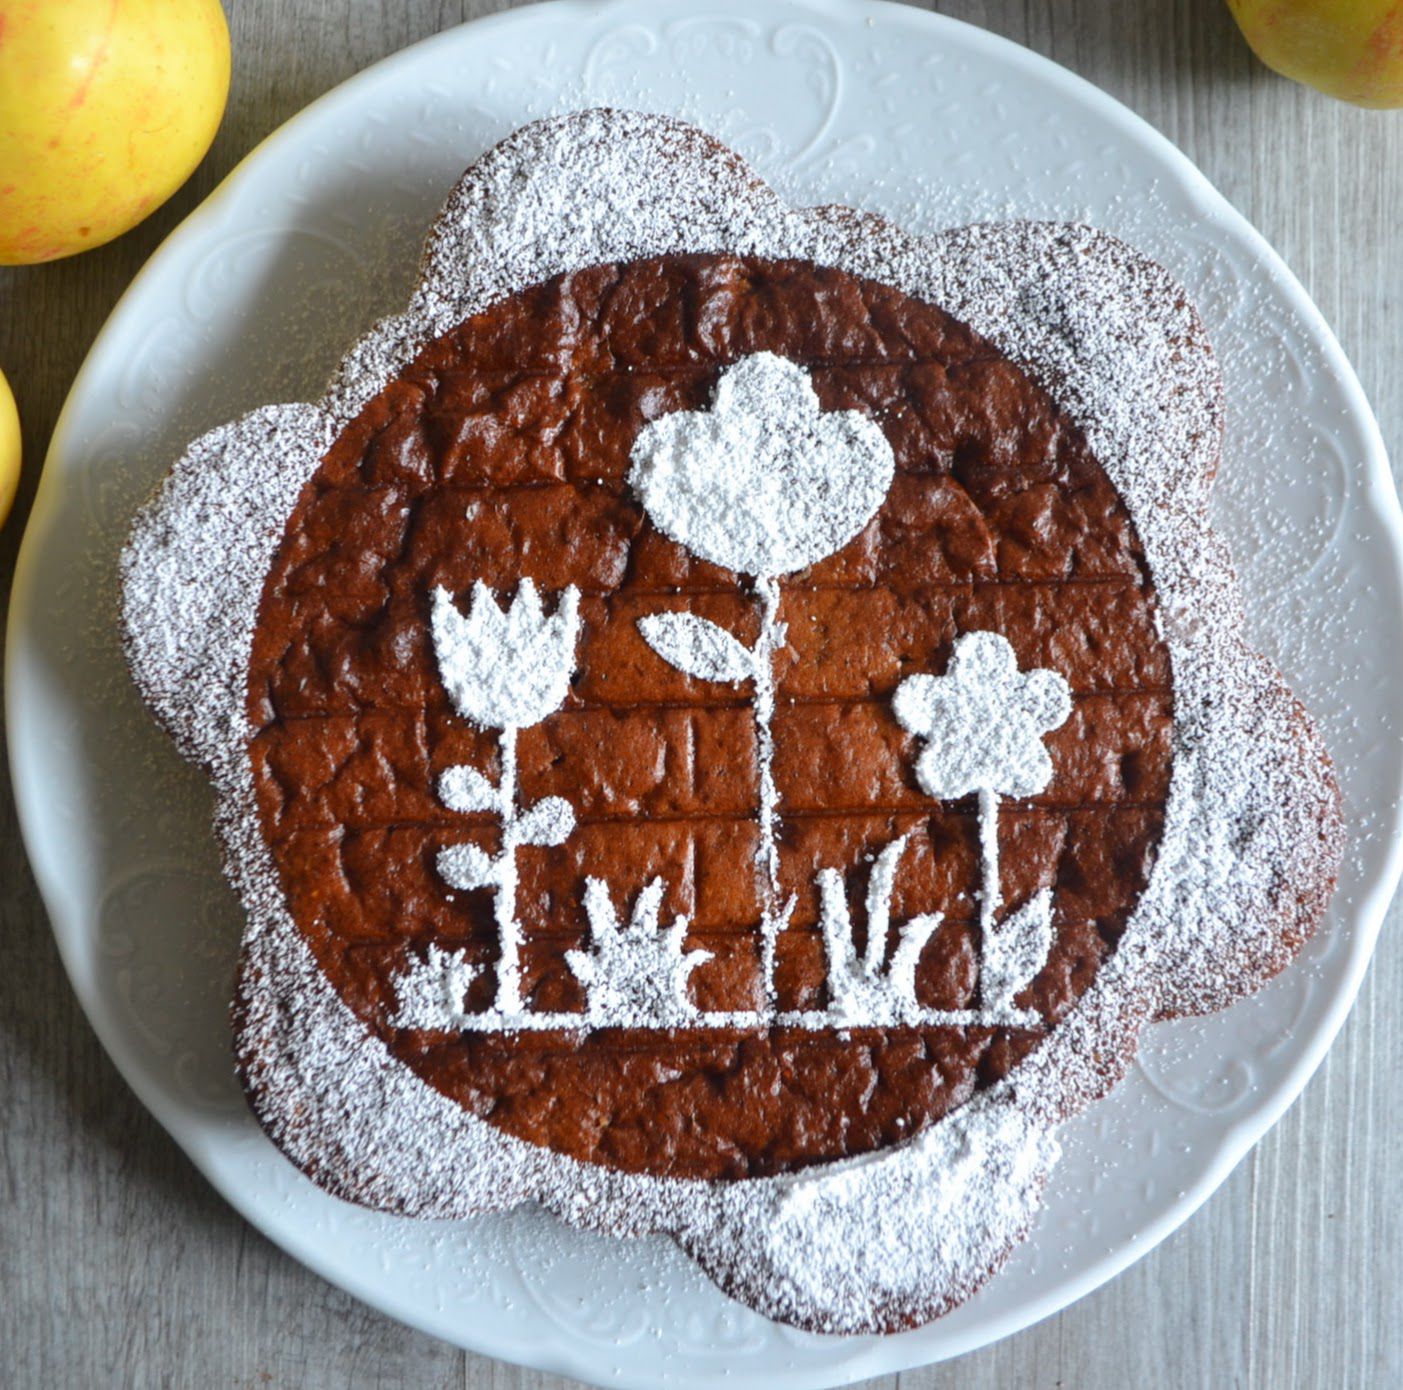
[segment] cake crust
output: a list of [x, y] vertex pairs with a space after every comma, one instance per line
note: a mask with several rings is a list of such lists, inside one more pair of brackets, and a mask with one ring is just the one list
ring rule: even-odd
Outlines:
[[[1338, 795], [1320, 739], [1275, 669], [1245, 646], [1236, 581], [1206, 512], [1222, 427], [1220, 381], [1199, 319], [1165, 272], [1110, 237], [1083, 227], [1024, 223], [970, 227], [919, 239], [851, 209], [788, 209], [729, 151], [689, 125], [626, 113], [591, 110], [522, 129], [468, 170], [431, 233], [412, 305], [358, 343], [319, 404], [265, 408], [196, 441], [137, 520], [123, 563], [128, 654], [141, 692], [187, 754], [211, 770], [229, 875], [249, 912], [234, 1013], [239, 1069], [256, 1115], [279, 1147], [322, 1186], [354, 1201], [417, 1215], [455, 1216], [537, 1200], [573, 1223], [612, 1233], [667, 1231], [728, 1291], [770, 1316], [819, 1331], [889, 1331], [936, 1317], [977, 1290], [1029, 1230], [1057, 1155], [1056, 1127], [1119, 1079], [1148, 1020], [1224, 1007], [1288, 964], [1325, 912], [1343, 840]], [[324, 568], [348, 489], [403, 484], [426, 455], [393, 437], [394, 398], [448, 372], [445, 343], [476, 352], [474, 380], [537, 393], [521, 420], [534, 428], [552, 414], [540, 384], [572, 380], [559, 355], [630, 340], [640, 360], [606, 364], [622, 393], [609, 425], [706, 405], [724, 361], [776, 349], [809, 365], [824, 409], [874, 412], [895, 437], [896, 482], [909, 484], [928, 441], [903, 449], [898, 395], [875, 400], [848, 344], [813, 342], [814, 317], [791, 311], [820, 288], [866, 296], [864, 323], [904, 342], [905, 364], [1009, 370], [1003, 393], [1058, 438], [1053, 502], [1105, 485], [1085, 563], [1116, 572], [1127, 598], [1089, 651], [1134, 627], [1142, 739], [1119, 750], [1140, 757], [1142, 832], [1089, 968], [1042, 974], [1014, 1002], [1039, 1011], [1042, 1029], [942, 1029], [934, 1037], [952, 1083], [944, 1096], [889, 1086], [896, 1100], [872, 1126], [810, 1124], [788, 1149], [733, 1127], [710, 1144], [650, 1153], [643, 1119], [611, 1148], [574, 1143], [529, 1104], [580, 1085], [580, 1073], [541, 1082], [538, 1038], [448, 1038], [394, 1024], [381, 970], [355, 980], [326, 902], [307, 903], [323, 873], [289, 851], [348, 821], [332, 787], [301, 824], [280, 788], [307, 781], [313, 723], [366, 718], [374, 697], [346, 712], [327, 702], [355, 685], [356, 668], [317, 648], [310, 608], [280, 603], [303, 582], [321, 619], [355, 600], [345, 567], [329, 588]], [[697, 328], [604, 338], [560, 331], [561, 309], [589, 294], [592, 273], [615, 296], [651, 282], [655, 303], [712, 304], [697, 285], [757, 284], [791, 314], [741, 342], [744, 315], [711, 315], [712, 359], [678, 362]], [[923, 501], [909, 489], [873, 520], [875, 538], [814, 568], [846, 594], [877, 575], [897, 590], [922, 571], [909, 558], [881, 570], [884, 535], [908, 542]], [[950, 899], [921, 997], [954, 1009], [972, 998], [965, 961], [978, 933]], [[722, 602], [736, 587], [723, 571], [687, 568], [655, 537], [629, 579]], [[570, 722], [591, 714], [587, 688], [522, 764], [532, 798], [554, 794], [544, 778]], [[861, 765], [893, 834], [921, 789], [879, 778], [875, 751]], [[513, 587], [492, 565], [487, 523], [450, 538], [479, 537], [451, 581]], [[955, 633], [1007, 625], [963, 611], [922, 653], [921, 670], [942, 671]], [[789, 1068], [814, 1037], [791, 1044], [770, 1029], [751, 1076]], [[1014, 566], [1039, 563], [1038, 529], [992, 527]], [[817, 583], [812, 569], [779, 591], [791, 630]], [[730, 872], [672, 911], [713, 909], [721, 922]], [[1048, 641], [1102, 611], [1082, 603], [1047, 617]], [[714, 965], [716, 1007], [734, 1008], [747, 980]], [[818, 987], [811, 966], [774, 977], [801, 1002]], [[578, 569], [552, 578], [554, 591], [599, 575], [581, 540]], [[1077, 951], [1076, 917], [1063, 900], [1055, 949]], [[1088, 679], [1113, 681], [1117, 651], [1088, 659]], [[882, 1046], [934, 1035], [910, 1027], [878, 1030]], [[609, 428], [579, 447], [575, 459], [608, 455]], [[790, 742], [802, 766], [824, 745], [796, 734]], [[819, 909], [812, 894], [793, 922], [796, 943]], [[949, 578], [976, 608], [974, 574]], [[1007, 893], [1013, 905], [1038, 889], [1037, 875]], [[709, 1045], [746, 1048], [746, 1028]], [[503, 448], [498, 466], [540, 454]], [[754, 643], [739, 607], [730, 626]], [[591, 527], [606, 530], [612, 494]], [[524, 312], [534, 334], [507, 330]], [[714, 700], [703, 724], [725, 725]]]

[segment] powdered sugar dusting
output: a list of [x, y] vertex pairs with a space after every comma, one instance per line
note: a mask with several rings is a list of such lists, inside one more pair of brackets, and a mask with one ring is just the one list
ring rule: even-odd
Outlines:
[[761, 1221], [748, 1209], [742, 1222], [721, 1222], [688, 1249], [708, 1267], [734, 1260], [733, 1249], [742, 1248], [756, 1269], [759, 1310], [783, 1320], [804, 1320], [815, 1305], [900, 1302], [909, 1273], [900, 1254], [911, 1242], [911, 1227], [944, 1234], [930, 1243], [925, 1274], [933, 1290], [944, 1290], [944, 1311], [973, 1289], [1033, 1223], [1047, 1176], [1061, 1152], [1054, 1132], [1030, 1121], [1007, 1094], [986, 1094], [893, 1152], [844, 1161], [827, 1170], [822, 1181], [796, 1182], [778, 1191]]
[[524, 845], [559, 845], [576, 824], [573, 808], [560, 797], [548, 797], [526, 808], [517, 804], [517, 740], [519, 729], [539, 723], [564, 701], [573, 669], [578, 631], [578, 591], [571, 585], [560, 594], [553, 615], [546, 618], [533, 581], [524, 576], [512, 602], [504, 611], [481, 580], [475, 585], [469, 614], [463, 615], [445, 589], [435, 588], [430, 623], [439, 675], [459, 715], [480, 727], [498, 730], [501, 771], [495, 789], [478, 769], [462, 766], [448, 769], [439, 786], [446, 802], [461, 809], [492, 809], [499, 818], [502, 845], [495, 858], [471, 842], [445, 846], [436, 857], [439, 873], [452, 888], [492, 888], [499, 950], [494, 1023], [507, 1027], [524, 1009], [521, 987], [521, 927], [515, 916], [518, 885], [517, 850]]
[[475, 585], [469, 615], [461, 615], [450, 594], [440, 587], [433, 594], [431, 627], [440, 677], [460, 716], [485, 729], [529, 728], [556, 710], [564, 701], [575, 664], [575, 646], [578, 634], [578, 591], [571, 585], [559, 597], [554, 615], [546, 618], [532, 579], [523, 577], [513, 601], [504, 612], [481, 580]]
[[620, 923], [605, 882], [591, 877], [586, 884], [584, 903], [591, 930], [590, 950], [566, 952], [567, 964], [586, 989], [588, 1022], [597, 1025], [632, 1017], [681, 1025], [694, 1020], [698, 1012], [688, 996], [687, 978], [696, 966], [712, 957], [709, 951], [683, 949], [688, 920], [680, 916], [664, 928], [658, 918], [665, 886], [662, 878], [655, 878], [637, 895], [628, 923]]
[[916, 767], [918, 782], [930, 797], [952, 800], [977, 792], [980, 863], [981, 990], [986, 1006], [1009, 1008], [1014, 994], [1030, 982], [1046, 962], [1051, 942], [1051, 895], [1046, 889], [1002, 924], [996, 922], [1002, 899], [999, 863], [998, 796], [1029, 797], [1046, 789], [1054, 770], [1042, 737], [1065, 722], [1071, 710], [1070, 687], [1058, 672], [1045, 668], [1020, 673], [1012, 646], [1000, 633], [978, 631], [962, 634], [955, 643], [946, 675], [917, 674], [902, 680], [893, 697], [893, 710], [900, 724], [924, 742]]
[[[855, 948], [850, 911], [843, 879], [836, 869], [825, 869], [819, 873], [820, 921], [828, 963], [828, 983], [832, 997], [828, 1013], [835, 1021], [855, 1026], [918, 1024], [924, 1012], [916, 997], [916, 967], [923, 948], [942, 920], [942, 913], [923, 914], [903, 924], [890, 961], [886, 960], [896, 869], [909, 837], [905, 834], [882, 849], [871, 867], [866, 898], [867, 933], [865, 947], [860, 957]], [[1024, 1022], [1037, 1027], [1041, 1021], [1036, 1015]]]
[[639, 619], [637, 625], [645, 640], [661, 656], [676, 668], [704, 680], [731, 683], [747, 681], [756, 678], [756, 654], [723, 628], [694, 614], [679, 612], [650, 614]]
[[915, 771], [922, 787], [933, 798], [952, 800], [980, 791], [1016, 797], [1030, 797], [1044, 791], [1052, 777], [1052, 764], [1042, 736], [1063, 724], [1072, 708], [1067, 680], [1049, 668], [1020, 673], [1012, 646], [1000, 633], [980, 631], [963, 634], [955, 644], [945, 676], [918, 674], [902, 680], [893, 697], [893, 710], [902, 726], [924, 741]]
[[[263, 410], [197, 440], [138, 519], [124, 559], [125, 618], [135, 679], [185, 752], [209, 766], [219, 793], [218, 830], [247, 915], [237, 1021], [239, 1066], [260, 1119], [292, 1159], [328, 1188], [359, 1202], [426, 1215], [454, 1216], [535, 1199], [576, 1224], [613, 1232], [669, 1231], [730, 1291], [773, 1316], [827, 1331], [881, 1330], [930, 1318], [972, 1293], [1026, 1233], [1057, 1153], [1055, 1125], [1109, 1087], [1127, 1062], [1138, 1029], [1158, 1011], [1218, 1008], [1251, 989], [1286, 961], [1322, 913], [1341, 845], [1337, 799], [1317, 737], [1273, 669], [1242, 643], [1240, 602], [1224, 548], [1208, 529], [1204, 511], [1222, 423], [1218, 374], [1197, 319], [1167, 274], [1111, 238], [1082, 226], [976, 226], [920, 240], [846, 209], [789, 210], [730, 153], [693, 128], [660, 118], [588, 111], [525, 128], [478, 162], [454, 191], [425, 251], [424, 277], [407, 313], [382, 323], [353, 348], [321, 404]], [[1030, 369], [1077, 421], [1130, 509], [1146, 551], [1175, 672], [1175, 765], [1159, 862], [1118, 947], [1074, 1008], [1011, 1075], [904, 1146], [798, 1175], [713, 1185], [610, 1172], [516, 1140], [457, 1107], [394, 1060], [329, 986], [289, 914], [256, 817], [243, 688], [262, 581], [294, 501], [337, 432], [431, 339], [507, 293], [592, 263], [685, 251], [810, 258], [938, 303]]]
[[884, 500], [895, 470], [893, 450], [876, 422], [857, 411], [822, 412], [806, 369], [767, 351], [746, 358], [721, 372], [710, 409], [666, 414], [644, 426], [633, 445], [629, 481], [655, 526], [700, 557], [743, 574], [774, 577], [794, 572], [836, 553], [865, 526]]
[[[774, 660], [785, 640], [776, 579], [833, 555], [861, 531], [885, 500], [895, 469], [893, 450], [877, 423], [857, 411], [823, 412], [808, 373], [801, 365], [763, 351], [740, 360], [722, 371], [709, 409], [669, 413], [645, 425], [632, 446], [629, 482], [653, 524], [681, 546], [709, 561], [753, 577], [760, 602], [760, 630], [747, 674], [753, 682], [759, 788], [757, 865], [765, 917], [762, 926], [762, 983], [768, 1005], [773, 1006], [776, 936], [786, 927], [791, 908], [781, 902], [777, 832], [779, 797], [773, 774], [775, 693]], [[688, 648], [677, 655], [697, 660], [683, 668], [700, 675], [717, 669], [724, 645], [718, 635], [705, 649], [698, 646], [698, 623], [691, 624]]]

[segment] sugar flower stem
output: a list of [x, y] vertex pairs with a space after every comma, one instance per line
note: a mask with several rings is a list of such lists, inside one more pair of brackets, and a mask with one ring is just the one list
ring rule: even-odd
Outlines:
[[499, 939], [499, 957], [497, 971], [496, 1009], [500, 1014], [515, 1015], [524, 1011], [520, 989], [520, 928], [515, 916], [518, 876], [516, 860], [517, 840], [517, 727], [509, 725], [501, 730], [499, 739], [501, 774], [498, 789], [500, 814], [502, 819], [502, 848], [496, 863], [496, 882], [494, 902], [494, 917]]
[[981, 858], [980, 919], [981, 937], [981, 955], [985, 952], [994, 929], [996, 916], [1001, 904], [1001, 894], [999, 864], [998, 821], [999, 793], [989, 788], [981, 788], [978, 793], [978, 818]]
[[761, 861], [771, 908], [777, 904], [779, 893], [779, 863], [775, 832], [778, 796], [773, 775], [774, 748], [772, 726], [775, 709], [774, 658], [784, 640], [785, 628], [777, 619], [779, 588], [775, 578], [762, 576], [755, 582], [760, 604], [761, 627], [755, 650], [754, 707], [759, 768], [759, 819], [761, 831]]
[[1001, 904], [1001, 893], [999, 867], [998, 821], [999, 794], [990, 788], [980, 788], [978, 797], [981, 858], [980, 923], [982, 932], [988, 933], [993, 927], [995, 917]]
[[779, 859], [776, 834], [778, 795], [773, 773], [774, 744], [772, 726], [775, 709], [774, 659], [785, 638], [785, 626], [778, 621], [779, 587], [776, 577], [761, 575], [756, 578], [755, 587], [760, 607], [760, 629], [754, 650], [754, 709], [759, 777], [758, 819], [760, 830], [759, 868], [762, 880], [763, 915], [761, 929], [762, 981], [767, 1007], [774, 1007], [774, 971], [777, 934], [782, 930], [788, 914], [780, 902]]

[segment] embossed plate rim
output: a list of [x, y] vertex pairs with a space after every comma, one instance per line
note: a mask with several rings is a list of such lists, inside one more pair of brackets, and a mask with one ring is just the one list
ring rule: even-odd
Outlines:
[[[398, 1318], [467, 1347], [567, 1374], [627, 1385], [708, 1384], [716, 1368], [702, 1365], [662, 1367], [610, 1361], [597, 1343], [565, 1335], [558, 1320], [540, 1319], [539, 1337], [512, 1340], [486, 1316], [467, 1327], [444, 1310], [416, 1303], [374, 1262], [351, 1266], [328, 1249], [316, 1220], [268, 1206], [220, 1164], [226, 1145], [248, 1143], [243, 1129], [182, 1110], [144, 1069], [121, 1020], [96, 986], [102, 963], [94, 949], [94, 901], [83, 898], [81, 874], [67, 874], [63, 855], [74, 847], [45, 817], [45, 779], [51, 765], [39, 739], [38, 708], [51, 697], [42, 665], [32, 659], [38, 557], [52, 537], [64, 486], [77, 477], [72, 424], [81, 403], [99, 391], [99, 368], [177, 253], [204, 237], [214, 237], [237, 213], [235, 193], [248, 191], [260, 169], [296, 155], [298, 139], [315, 118], [346, 111], [352, 128], [361, 99], [409, 81], [428, 55], [544, 27], [659, 16], [631, 0], [610, 4], [560, 0], [551, 5], [515, 10], [445, 32], [390, 57], [314, 102], [255, 149], [161, 247], [118, 304], [80, 372], [53, 437], [16, 575], [8, 627], [6, 696], [11, 756], [22, 828], [67, 970], [99, 1037], [134, 1090], [235, 1207], [305, 1264]], [[870, 1376], [961, 1353], [1026, 1326], [1098, 1286], [1167, 1236], [1204, 1200], [1295, 1097], [1320, 1061], [1354, 998], [1400, 868], [1399, 808], [1387, 810], [1388, 851], [1351, 911], [1348, 961], [1336, 979], [1327, 1014], [1296, 1052], [1286, 1078], [1221, 1127], [1216, 1146], [1192, 1183], [1152, 1222], [1042, 1298], [1007, 1307], [981, 1294], [979, 1317], [960, 1326], [945, 1320], [897, 1337], [852, 1339], [842, 1344], [774, 1331], [747, 1359], [738, 1354], [727, 1380], [733, 1385], [817, 1386]], [[1272, 251], [1169, 143], [1114, 100], [1049, 61], [971, 26], [897, 5], [854, 5], [843, 0], [710, 5], [706, 11], [754, 22], [800, 21], [846, 31], [863, 15], [1048, 84], [1146, 155], [1184, 198], [1214, 220], [1213, 234], [1234, 243], [1265, 275], [1321, 355], [1336, 399], [1366, 463], [1365, 508], [1389, 550], [1396, 589], [1403, 574], [1403, 523], [1381, 439], [1355, 376], [1315, 307]], [[692, 5], [666, 11], [671, 23], [696, 12]]]

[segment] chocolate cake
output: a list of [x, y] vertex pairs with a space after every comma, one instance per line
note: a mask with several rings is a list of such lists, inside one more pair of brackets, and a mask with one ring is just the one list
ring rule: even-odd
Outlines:
[[1205, 511], [1221, 433], [1220, 380], [1198, 316], [1163, 270], [1103, 233], [1070, 224], [983, 225], [918, 239], [848, 208], [787, 209], [726, 149], [689, 125], [593, 110], [524, 128], [468, 169], [431, 234], [413, 302], [355, 346], [320, 404], [262, 409], [195, 442], [138, 518], [124, 559], [125, 613], [133, 674], [155, 712], [216, 781], [229, 874], [249, 913], [234, 1013], [239, 1069], [256, 1116], [294, 1164], [344, 1198], [413, 1215], [455, 1216], [539, 1200], [571, 1222], [610, 1232], [668, 1231], [730, 1292], [774, 1318], [833, 1332], [893, 1329], [934, 1317], [978, 1289], [1029, 1229], [1057, 1155], [1056, 1125], [1113, 1085], [1154, 1017], [1224, 1007], [1284, 967], [1324, 914], [1341, 848], [1338, 797], [1318, 735], [1273, 668], [1243, 644], [1237, 586]]

